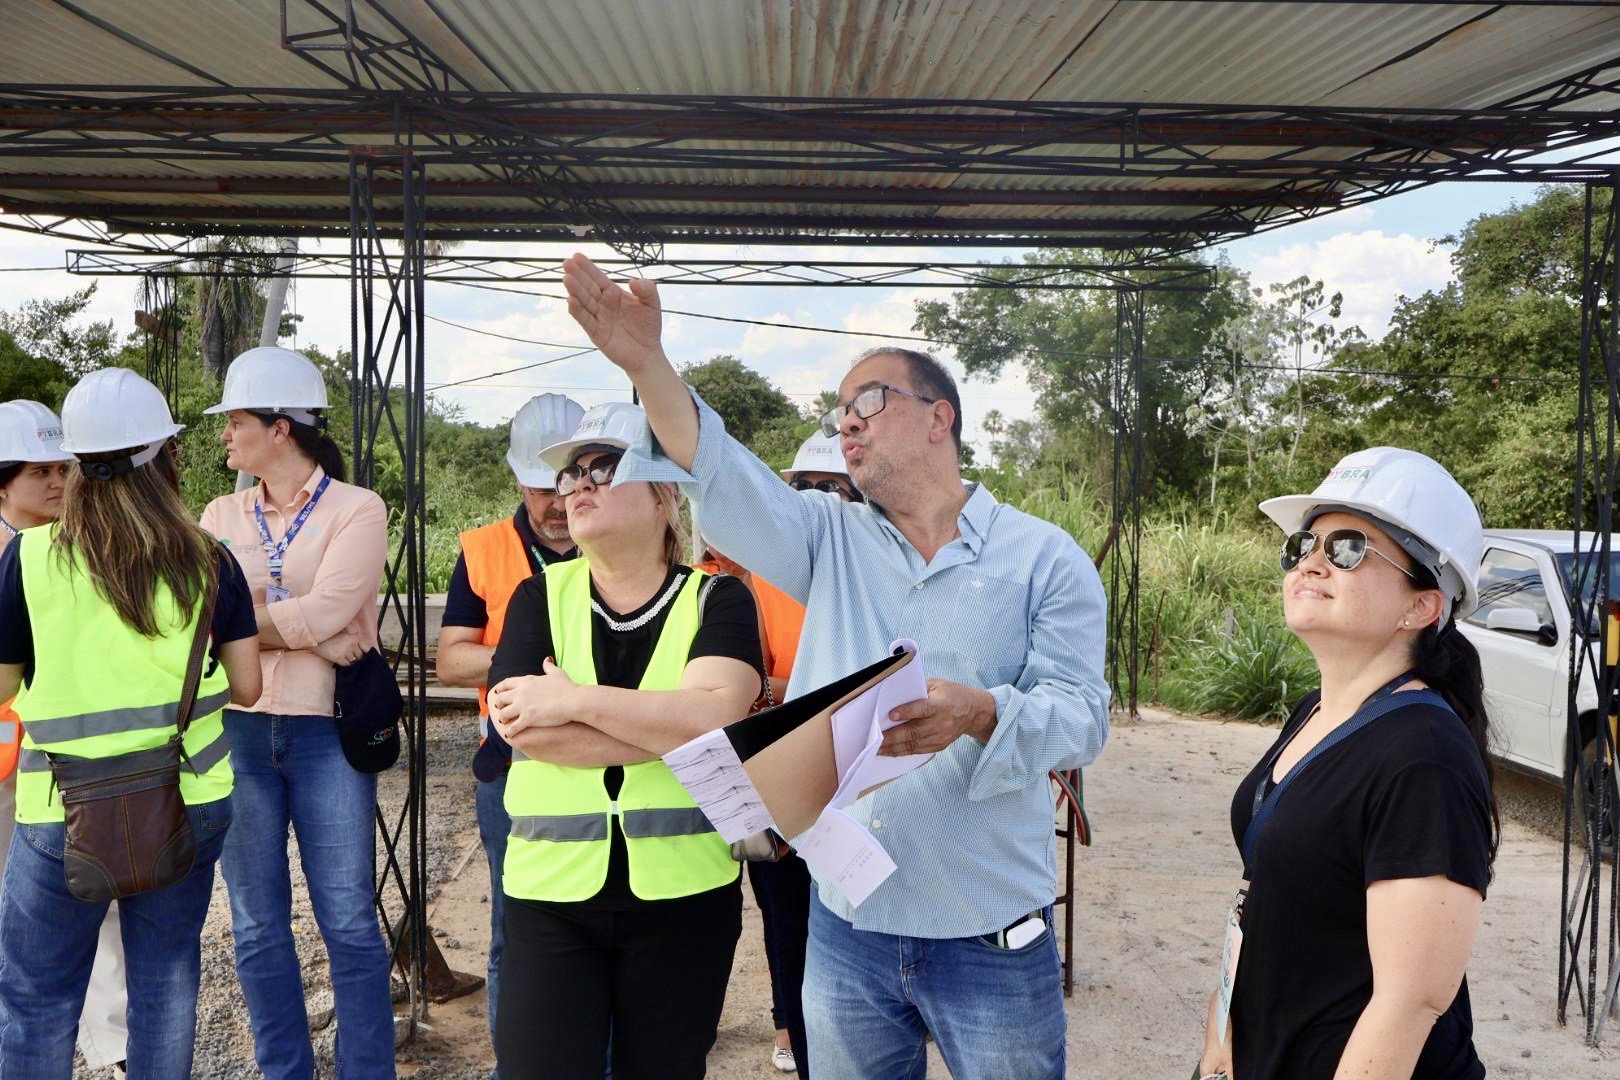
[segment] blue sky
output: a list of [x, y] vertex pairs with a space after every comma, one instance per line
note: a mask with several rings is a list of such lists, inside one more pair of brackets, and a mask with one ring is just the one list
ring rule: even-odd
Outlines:
[[[1530, 185], [1472, 182], [1429, 187], [1225, 245], [1222, 250], [1260, 286], [1307, 274], [1346, 294], [1345, 322], [1356, 322], [1371, 338], [1381, 336], [1399, 295], [1416, 295], [1445, 283], [1450, 269], [1446, 250], [1433, 247], [1432, 240], [1461, 230], [1471, 218], [1533, 197]], [[728, 288], [686, 286], [663, 289], [665, 307], [753, 319], [774, 325], [743, 325], [672, 315], [665, 319], [666, 349], [678, 364], [730, 352], [802, 403], [836, 384], [852, 356], [910, 328], [915, 300], [949, 295], [938, 289]], [[628, 396], [628, 381], [598, 355], [589, 355], [442, 391], [439, 398], [459, 404], [470, 418], [484, 423], [505, 422], [530, 395], [550, 390], [564, 391], [587, 405]], [[438, 284], [427, 288], [427, 313], [479, 330], [540, 341], [585, 345], [584, 337], [559, 301]], [[536, 363], [564, 352], [428, 322], [429, 386]], [[349, 343], [348, 292], [339, 281], [296, 281], [288, 304], [305, 318], [295, 345], [313, 343], [332, 351]], [[995, 382], [963, 382], [966, 437], [976, 440], [983, 415], [992, 408], [1011, 418], [1032, 414], [1034, 398], [1021, 373], [1010, 369]], [[54, 271], [0, 273], [0, 308], [13, 309], [28, 299], [61, 296], [89, 280]], [[68, 248], [85, 246], [0, 229], [0, 267], [62, 266]], [[137, 281], [100, 277], [93, 317], [111, 318], [120, 330], [132, 327]], [[806, 257], [883, 260], [920, 256], [923, 251], [797, 249]], [[692, 258], [783, 257], [784, 249], [687, 247], [678, 253]], [[935, 252], [939, 261], [1002, 260], [1015, 251]], [[854, 337], [789, 329], [784, 322], [854, 331]], [[598, 245], [581, 248], [595, 257], [611, 255]], [[528, 244], [526, 251], [549, 254], [557, 250]], [[560, 285], [536, 290], [560, 294]]]

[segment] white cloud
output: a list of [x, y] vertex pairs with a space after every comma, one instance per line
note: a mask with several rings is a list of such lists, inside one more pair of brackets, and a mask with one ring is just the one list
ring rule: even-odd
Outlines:
[[[1357, 324], [1370, 338], [1377, 339], [1384, 335], [1398, 298], [1442, 288], [1452, 276], [1448, 253], [1409, 233], [1388, 236], [1380, 229], [1339, 233], [1313, 243], [1285, 245], [1273, 252], [1243, 257], [1237, 262], [1249, 272], [1255, 285], [1261, 287], [1306, 275], [1324, 281], [1327, 293], [1342, 292], [1345, 299], [1341, 324]], [[1371, 214], [1370, 207], [1356, 208]]]

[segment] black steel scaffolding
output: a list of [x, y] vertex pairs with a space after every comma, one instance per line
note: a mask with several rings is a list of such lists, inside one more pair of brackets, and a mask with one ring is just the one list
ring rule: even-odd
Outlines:
[[[426, 960], [430, 946], [426, 920], [427, 824], [426, 820], [427, 646], [425, 573], [425, 394], [423, 266], [425, 260], [426, 172], [407, 150], [385, 155], [356, 153], [351, 159], [351, 382], [354, 389], [352, 442], [356, 484], [376, 486], [380, 435], [399, 456], [403, 485], [403, 504], [389, 508], [400, 537], [385, 569], [384, 613], [398, 622], [400, 645], [393, 661], [404, 691], [405, 709], [401, 725], [409, 777], [405, 799], [391, 819], [379, 803], [376, 820], [385, 852], [374, 895], [408, 991], [412, 1027], [426, 1015]], [[383, 240], [374, 190], [379, 173], [399, 178], [403, 194], [396, 243]]]
[[[1575, 558], [1570, 582], [1571, 648], [1565, 767], [1565, 813], [1558, 994], [1558, 1020], [1565, 1023], [1572, 993], [1584, 1018], [1587, 1042], [1598, 1044], [1608, 1019], [1620, 1017], [1620, 826], [1620, 766], [1617, 762], [1616, 718], [1620, 713], [1620, 608], [1612, 566], [1615, 499], [1620, 478], [1616, 436], [1620, 433], [1620, 321], [1615, 306], [1620, 297], [1620, 259], [1617, 255], [1620, 175], [1602, 185], [1586, 185], [1580, 362], [1580, 383], [1572, 509]], [[1589, 711], [1581, 702], [1583, 683], [1595, 685], [1596, 708]]]

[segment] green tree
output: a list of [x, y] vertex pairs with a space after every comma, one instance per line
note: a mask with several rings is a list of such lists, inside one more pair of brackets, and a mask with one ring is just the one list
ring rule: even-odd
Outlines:
[[63, 398], [74, 380], [60, 364], [52, 360], [31, 355], [23, 350], [11, 333], [0, 329], [0, 401], [27, 398], [40, 401], [58, 412]]
[[703, 362], [685, 365], [680, 374], [724, 420], [727, 431], [741, 442], [748, 444], [763, 430], [783, 422], [796, 423], [801, 419], [797, 410], [783, 393], [761, 375], [733, 356], [721, 354]]
[[[1119, 322], [1114, 291], [1092, 289], [977, 289], [960, 290], [947, 301], [928, 300], [917, 303], [914, 328], [934, 341], [949, 344], [969, 379], [998, 377], [1009, 363], [1021, 364], [1038, 395], [1039, 418], [1054, 431], [1077, 429], [1091, 432], [1094, 449], [1087, 454], [1096, 484], [1105, 489], [1112, 456], [1105, 452], [1114, 426], [1110, 415], [1111, 373]], [[1246, 277], [1220, 257], [1215, 265], [1216, 288], [1204, 292], [1146, 291], [1143, 302], [1145, 368], [1142, 404], [1143, 428], [1151, 478], [1172, 488], [1193, 491], [1203, 471], [1203, 450], [1185, 423], [1186, 410], [1201, 399], [1218, 375], [1218, 365], [1206, 348], [1221, 326], [1253, 304]], [[1071, 261], [1087, 253], [1043, 250], [1028, 257], [1029, 262]]]
[[[1334, 367], [1412, 373], [1398, 377], [1341, 375], [1313, 380], [1305, 398], [1317, 425], [1307, 433], [1301, 453], [1321, 467], [1346, 445], [1397, 444], [1427, 453], [1446, 465], [1477, 500], [1488, 527], [1561, 527], [1568, 524], [1574, 462], [1574, 432], [1580, 335], [1580, 297], [1584, 194], [1577, 188], [1542, 188], [1530, 203], [1476, 218], [1460, 233], [1440, 241], [1451, 246], [1455, 279], [1443, 288], [1400, 300], [1383, 340], [1340, 347]], [[1607, 212], [1607, 195], [1600, 192], [1595, 212]]]
[[23, 353], [38, 360], [44, 360], [65, 372], [74, 381], [91, 371], [108, 365], [119, 352], [121, 346], [111, 320], [86, 322], [80, 318], [96, 293], [96, 282], [61, 299], [39, 299], [27, 301], [14, 312], [0, 312], [0, 330], [8, 334]]

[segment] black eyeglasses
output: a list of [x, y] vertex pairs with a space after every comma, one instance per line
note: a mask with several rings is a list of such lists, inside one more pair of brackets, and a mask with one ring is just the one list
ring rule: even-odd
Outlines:
[[792, 481], [790, 486], [797, 491], [814, 490], [839, 495], [849, 501], [856, 502], [862, 501], [862, 496], [850, 488], [832, 479], [826, 479], [812, 482], [806, 479], [799, 478]]
[[1416, 576], [1370, 543], [1366, 534], [1360, 530], [1346, 528], [1319, 534], [1303, 530], [1292, 533], [1285, 540], [1280, 557], [1280, 565], [1285, 572], [1293, 569], [1312, 554], [1320, 543], [1326, 561], [1334, 568], [1347, 571], [1353, 570], [1360, 565], [1369, 551], [1383, 559], [1408, 577], [1416, 581]]
[[852, 409], [860, 419], [869, 419], [883, 411], [886, 405], [886, 392], [893, 392], [913, 398], [926, 403], [935, 403], [939, 400], [905, 389], [884, 384], [879, 384], [863, 390], [847, 403], [836, 405], [820, 417], [821, 432], [828, 438], [838, 437], [844, 417]]
[[588, 467], [578, 464], [572, 464], [556, 472], [556, 491], [558, 495], [565, 496], [572, 494], [588, 472], [592, 483], [599, 487], [608, 484], [615, 474], [616, 468], [622, 458], [622, 454], [603, 454], [595, 459]]

